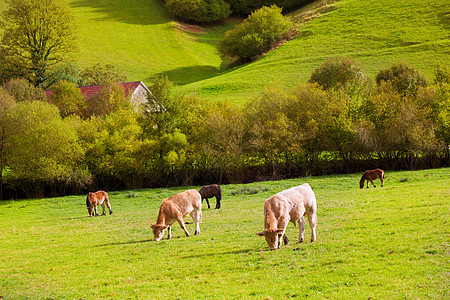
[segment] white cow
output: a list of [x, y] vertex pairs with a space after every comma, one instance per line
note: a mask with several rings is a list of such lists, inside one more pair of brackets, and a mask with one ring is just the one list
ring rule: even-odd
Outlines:
[[156, 223], [157, 224], [151, 225], [154, 236], [154, 241], [159, 241], [163, 236], [164, 230], [168, 228], [168, 239], [171, 239], [171, 226], [174, 222], [178, 222], [188, 238], [190, 235], [185, 226], [183, 218], [190, 214], [195, 223], [196, 229], [194, 234], [196, 235], [200, 233], [199, 223], [201, 223], [202, 207], [201, 195], [197, 190], [191, 189], [175, 195], [163, 200], [159, 212]]
[[317, 218], [316, 214], [317, 210], [316, 198], [308, 183], [282, 191], [267, 199], [264, 204], [264, 213], [265, 217], [264, 226], [264, 231], [256, 234], [260, 236], [264, 236], [270, 249], [273, 250], [281, 248], [281, 239], [283, 238], [285, 246], [290, 242], [285, 234], [286, 228], [289, 222], [298, 222], [299, 226], [299, 236], [298, 243], [303, 242], [303, 237], [305, 226], [304, 216], [306, 213], [311, 229], [311, 242], [316, 241], [316, 235], [315, 230], [317, 223]]

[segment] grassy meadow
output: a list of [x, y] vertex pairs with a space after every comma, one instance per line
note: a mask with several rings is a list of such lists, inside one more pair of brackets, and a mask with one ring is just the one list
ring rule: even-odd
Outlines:
[[[450, 168], [430, 170], [387, 172], [385, 186], [360, 190], [358, 185], [360, 174], [341, 175], [261, 182], [244, 185], [223, 185], [223, 201], [221, 210], [203, 208], [203, 221], [200, 235], [187, 238], [177, 224], [172, 227], [173, 239], [153, 243], [150, 227], [155, 221], [161, 200], [190, 187], [109, 192], [114, 214], [89, 219], [85, 205], [85, 196], [9, 201], [0, 201], [0, 257], [0, 299], [283, 299], [287, 298], [346, 299], [448, 299], [450, 282], [449, 270]], [[264, 239], [254, 234], [263, 229], [263, 201], [271, 195], [302, 182], [309, 182], [316, 194], [319, 220], [317, 242], [282, 246], [281, 250], [270, 251]], [[297, 238], [298, 229], [290, 224], [286, 233], [294, 244]], [[260, 190], [255, 194], [240, 193], [256, 187]], [[192, 220], [188, 217], [188, 230], [193, 234]], [[308, 224], [305, 233], [309, 238], [310, 229]]]

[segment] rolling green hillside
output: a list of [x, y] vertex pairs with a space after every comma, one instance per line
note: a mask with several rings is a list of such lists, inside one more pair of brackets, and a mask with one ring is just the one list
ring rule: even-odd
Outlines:
[[243, 102], [244, 98], [260, 91], [267, 82], [279, 80], [288, 86], [307, 81], [312, 71], [322, 63], [325, 58], [332, 56], [346, 55], [352, 58], [360, 65], [372, 79], [381, 68], [386, 68], [399, 60], [408, 62], [416, 66], [429, 77], [433, 77], [433, 72], [438, 64], [450, 64], [450, 52], [450, 17], [446, 12], [450, 1], [433, 0], [429, 1], [413, 0], [394, 1], [390, 0], [365, 1], [355, 0], [342, 0], [331, 5], [329, 12], [310, 22], [300, 29], [300, 36], [255, 62], [210, 79], [184, 86], [183, 90], [195, 90], [206, 98], [215, 99], [227, 98], [233, 101]]
[[[277, 80], [288, 87], [308, 80], [312, 71], [321, 64], [324, 59], [331, 56], [345, 55], [354, 59], [372, 79], [380, 69], [388, 67], [397, 61], [405, 61], [415, 65], [431, 79], [437, 64], [450, 64], [450, 17], [448, 13], [449, 0], [363, 0], [325, 0], [327, 8], [319, 17], [299, 28], [299, 36], [255, 62], [230, 69], [221, 68], [221, 62], [213, 44], [238, 20], [230, 20], [219, 25], [202, 27], [182, 26], [172, 20], [159, 0], [113, 0], [107, 1], [69, 0], [78, 25], [80, 51], [76, 56], [81, 67], [90, 66], [96, 62], [113, 64], [132, 80], [142, 80], [149, 85], [157, 75], [166, 74], [175, 85], [175, 92], [181, 94], [196, 94], [207, 100], [226, 100], [241, 104], [262, 90], [267, 83]], [[304, 11], [311, 10], [315, 5], [310, 6], [291, 15], [295, 18]], [[0, 9], [5, 6], [4, 0], [0, 0]]]

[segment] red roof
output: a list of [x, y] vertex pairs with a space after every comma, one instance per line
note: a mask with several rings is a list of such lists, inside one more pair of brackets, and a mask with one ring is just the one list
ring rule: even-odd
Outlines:
[[[90, 86], [80, 86], [79, 88], [82, 94], [85, 99], [89, 99], [97, 94], [102, 91], [103, 86], [101, 85], [94, 85]], [[139, 81], [135, 81], [137, 82], [132, 82], [120, 83], [123, 87], [124, 88], [125, 96], [127, 97], [134, 92], [141, 82]], [[52, 95], [52, 90], [47, 90], [45, 91], [47, 98]]]

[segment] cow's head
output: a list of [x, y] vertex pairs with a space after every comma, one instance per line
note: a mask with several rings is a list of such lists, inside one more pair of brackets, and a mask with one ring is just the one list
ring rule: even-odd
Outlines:
[[163, 236], [165, 229], [166, 229], [170, 226], [168, 225], [161, 225], [153, 224], [155, 225], [151, 225], [152, 230], [154, 235], [154, 241], [160, 241]]
[[262, 232], [257, 233], [257, 235], [262, 236], [264, 236], [268, 245], [271, 250], [275, 250], [280, 248], [284, 229], [277, 228], [279, 229], [266, 229]]

